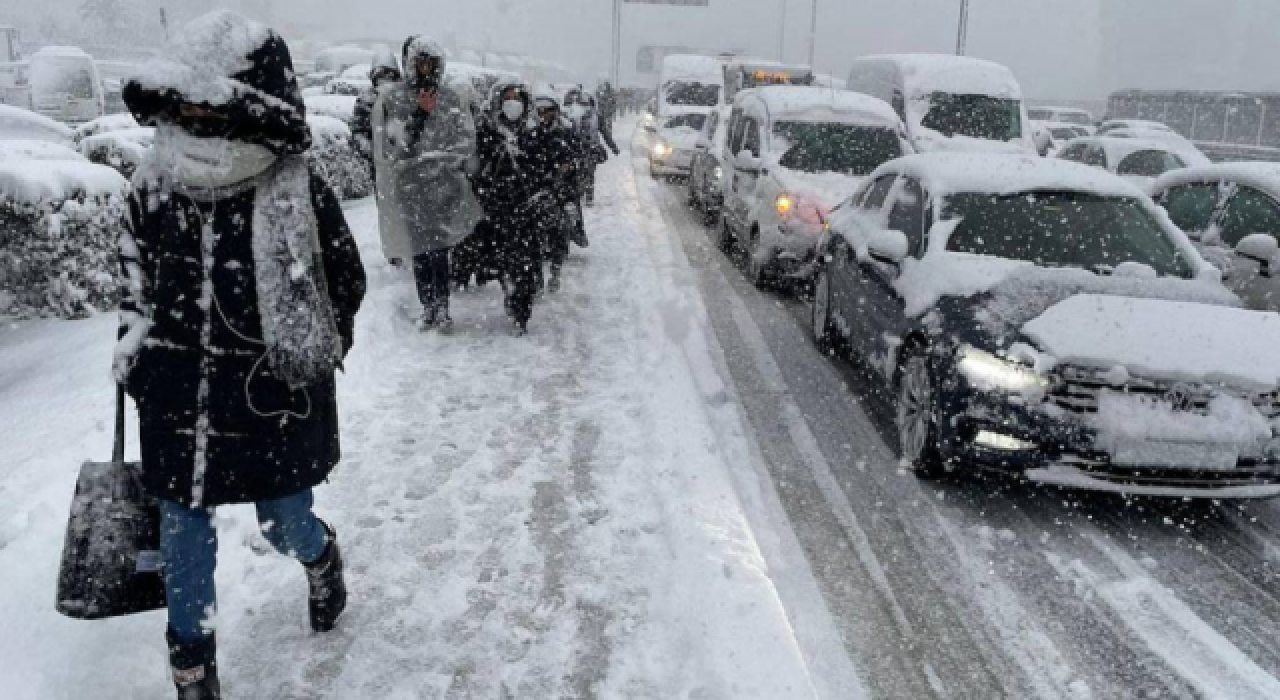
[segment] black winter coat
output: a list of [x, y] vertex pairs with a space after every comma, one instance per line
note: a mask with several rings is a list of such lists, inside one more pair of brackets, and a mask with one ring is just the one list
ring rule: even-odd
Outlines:
[[[263, 348], [251, 243], [255, 191], [250, 187], [213, 202], [196, 201], [178, 192], [161, 199], [155, 192], [137, 190], [129, 207], [131, 229], [121, 247], [126, 279], [140, 270], [143, 283], [140, 289], [127, 286], [122, 312], [150, 317], [154, 323], [128, 375], [127, 390], [138, 404], [144, 484], [151, 495], [190, 506], [273, 500], [292, 495], [323, 482], [340, 460], [340, 448], [335, 386], [332, 378], [296, 392], [273, 376]], [[321, 178], [313, 172], [310, 185], [329, 292], [346, 350], [352, 346], [354, 321], [366, 288], [365, 272], [338, 200]], [[212, 302], [207, 309], [200, 304], [205, 276], [201, 243], [204, 223], [210, 222], [216, 240], [212, 252]], [[206, 433], [207, 445], [199, 445], [197, 435]]]

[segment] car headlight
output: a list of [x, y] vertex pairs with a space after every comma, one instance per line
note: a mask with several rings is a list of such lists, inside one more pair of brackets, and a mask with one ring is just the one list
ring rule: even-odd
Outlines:
[[724, 175], [722, 166], [716, 166], [713, 172], [715, 180], [722, 180]]
[[968, 345], [963, 345], [958, 352], [958, 370], [975, 389], [990, 391], [1024, 392], [1048, 389], [1050, 385], [1049, 380], [1035, 372], [1032, 367], [1006, 359]]
[[779, 216], [783, 218], [787, 217], [795, 209], [795, 200], [789, 195], [784, 193], [777, 196], [775, 200], [775, 207]]
[[653, 145], [653, 155], [658, 158], [664, 158], [670, 155], [673, 151], [672, 147], [668, 144], [664, 142], [660, 142]]

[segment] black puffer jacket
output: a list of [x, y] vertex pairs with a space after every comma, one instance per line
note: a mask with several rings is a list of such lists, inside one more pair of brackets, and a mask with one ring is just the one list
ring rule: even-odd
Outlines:
[[[340, 458], [335, 386], [332, 375], [295, 392], [274, 375], [266, 357], [255, 272], [254, 237], [255, 201], [262, 182], [286, 162], [297, 164], [298, 155], [287, 155], [262, 175], [223, 189], [196, 194], [181, 186], [139, 176], [131, 203], [129, 229], [121, 236], [120, 253], [125, 282], [122, 316], [127, 334], [145, 338], [130, 363], [125, 386], [139, 407], [141, 447], [145, 484], [153, 496], [193, 507], [279, 499], [324, 482]], [[213, 16], [236, 37], [262, 37], [246, 54], [253, 67], [238, 74], [235, 94], [247, 97], [215, 105], [233, 120], [235, 139], [270, 146], [285, 154], [307, 142], [306, 125], [293, 117], [301, 115], [287, 49], [274, 33], [234, 15]], [[337, 198], [320, 177], [311, 172], [308, 203], [314, 213], [323, 272], [334, 316], [346, 350], [352, 346], [355, 315], [365, 293], [365, 274]], [[186, 83], [157, 87], [155, 78], [129, 84], [129, 106], [140, 120], [169, 111], [174, 102], [200, 98], [183, 92]], [[209, 42], [208, 32], [191, 37], [191, 41]]]

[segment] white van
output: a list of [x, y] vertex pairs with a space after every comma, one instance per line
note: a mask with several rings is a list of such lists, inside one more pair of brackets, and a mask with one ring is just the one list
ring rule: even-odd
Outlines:
[[43, 115], [66, 123], [77, 124], [105, 115], [106, 101], [104, 86], [97, 65], [91, 56], [79, 48], [50, 46], [39, 49], [30, 56], [28, 68], [28, 78], [33, 111]]
[[701, 108], [708, 112], [722, 103], [724, 89], [724, 76], [720, 60], [706, 56], [673, 54], [665, 57], [662, 66], [658, 94], [658, 111], [655, 116], [660, 120], [674, 111], [686, 111], [690, 108]]
[[904, 54], [863, 57], [855, 60], [848, 82], [848, 89], [887, 101], [905, 122], [909, 137], [917, 152], [951, 151], [1003, 152], [1035, 154], [1036, 150], [1020, 87], [1012, 72], [1005, 66], [984, 60], [952, 55]]
[[810, 66], [793, 65], [747, 57], [732, 57], [724, 61], [724, 68], [725, 104], [732, 104], [739, 92], [759, 87], [782, 85], [810, 86], [815, 84], [815, 74]]
[[887, 103], [863, 94], [817, 87], [775, 86], [743, 91], [735, 101], [729, 119], [728, 141], [723, 168], [723, 201], [719, 244], [727, 253], [737, 244], [747, 252], [749, 277], [758, 287], [774, 277], [806, 279], [812, 270], [815, 248], [832, 209], [852, 194], [881, 164], [912, 152], [902, 122]]

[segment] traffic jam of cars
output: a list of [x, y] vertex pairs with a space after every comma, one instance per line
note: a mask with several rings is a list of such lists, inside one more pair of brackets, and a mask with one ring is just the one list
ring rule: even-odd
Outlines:
[[836, 362], [851, 362], [875, 377], [891, 400], [902, 465], [923, 479], [969, 470], [1004, 473], [1029, 482], [1133, 496], [1250, 500], [1280, 496], [1280, 260], [1280, 163], [1211, 161], [1194, 142], [1166, 124], [1150, 119], [1095, 119], [1088, 111], [1064, 107], [1028, 107], [1013, 72], [992, 62], [958, 56], [889, 55], [858, 58], [846, 82], [814, 75], [809, 69], [735, 57], [667, 56], [657, 97], [642, 120], [651, 174], [687, 189], [687, 200], [717, 245], [756, 287], [811, 302], [813, 341]]

